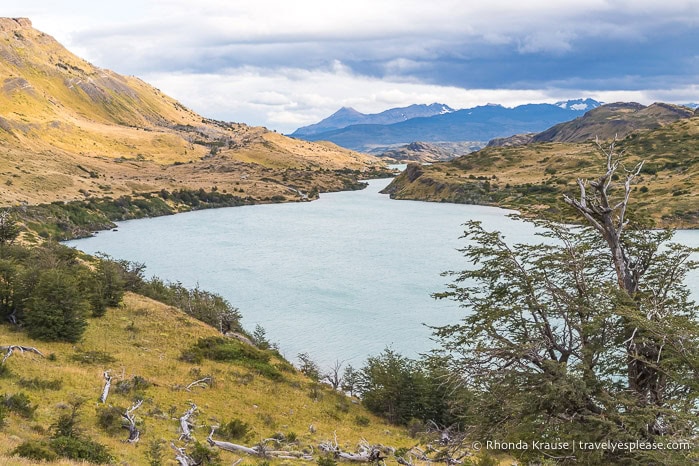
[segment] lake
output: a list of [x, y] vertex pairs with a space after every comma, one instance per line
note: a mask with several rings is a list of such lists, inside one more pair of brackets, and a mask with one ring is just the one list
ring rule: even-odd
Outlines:
[[[534, 241], [534, 228], [530, 224], [507, 218], [509, 211], [492, 207], [411, 201], [397, 201], [378, 193], [390, 180], [371, 180], [366, 190], [323, 194], [314, 202], [262, 205], [206, 210], [150, 219], [119, 222], [117, 231], [103, 231], [94, 237], [65, 243], [88, 253], [103, 252], [113, 257], [146, 263], [146, 274], [219, 293], [241, 310], [244, 328], [252, 331], [258, 323], [266, 329], [269, 340], [277, 343], [285, 356], [295, 362], [297, 353], [306, 352], [324, 368], [329, 368], [336, 359], [360, 367], [367, 356], [377, 354], [387, 346], [411, 358], [432, 348], [430, 325], [456, 323], [464, 313], [455, 302], [431, 299], [431, 294], [444, 290], [450, 278], [439, 275], [446, 270], [463, 270], [468, 265], [456, 248], [462, 247], [463, 223], [470, 219], [481, 220], [486, 228], [501, 230], [509, 243]], [[699, 247], [699, 230], [677, 232], [676, 241]], [[689, 283], [699, 283], [696, 273]]]

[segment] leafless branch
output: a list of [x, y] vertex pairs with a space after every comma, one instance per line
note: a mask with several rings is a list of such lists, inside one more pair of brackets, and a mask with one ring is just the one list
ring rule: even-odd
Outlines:
[[0, 365], [4, 365], [5, 361], [13, 354], [16, 349], [21, 353], [27, 352], [31, 352], [37, 354], [42, 357], [45, 356], [39, 350], [34, 347], [31, 347], [19, 345], [9, 345], [5, 346], [0, 346], [0, 351], [6, 352], [4, 356]]
[[191, 432], [192, 425], [189, 420], [193, 415], [197, 408], [196, 404], [192, 403], [190, 408], [179, 418], [181, 434], [180, 436], [180, 440], [187, 440], [187, 441], [192, 439]]
[[134, 412], [136, 410], [143, 404], [143, 400], [139, 400], [139, 401], [126, 410], [122, 415], [128, 422], [128, 426], [124, 426], [129, 430], [129, 437], [127, 440], [128, 443], [137, 443], [140, 438], [140, 432], [136, 426]]

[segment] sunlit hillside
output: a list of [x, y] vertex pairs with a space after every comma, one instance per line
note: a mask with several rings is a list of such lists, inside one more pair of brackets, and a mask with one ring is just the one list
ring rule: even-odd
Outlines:
[[[576, 179], [596, 176], [603, 169], [605, 162], [594, 142], [574, 143], [548, 142], [506, 147], [490, 147], [448, 162], [424, 166], [412, 166], [386, 189], [394, 198], [474, 204], [496, 205], [518, 209], [531, 215], [547, 214], [567, 218], [566, 207], [561, 199], [564, 193], [574, 194], [578, 192]], [[686, 117], [651, 130], [633, 131], [616, 145], [617, 154], [623, 155], [626, 169], [631, 170], [642, 160], [644, 164], [631, 194], [632, 204], [636, 213], [653, 218], [658, 226], [669, 226], [681, 228], [699, 228], [699, 192], [695, 189], [699, 178], [699, 117]], [[607, 148], [611, 139], [601, 142]]]
[[[39, 342], [0, 325], [0, 344], [32, 346], [41, 351], [45, 356], [17, 351], [5, 362], [0, 384], [0, 392], [9, 395], [24, 393], [36, 409], [29, 419], [9, 412], [0, 433], [0, 464], [4, 464], [2, 457], [26, 440], [45, 438], [52, 423], [76, 400], [84, 400], [80, 412], [81, 426], [96, 440], [107, 445], [120, 464], [147, 464], [146, 451], [153, 442], [163, 441], [163, 458], [175, 458], [169, 442], [182, 446], [178, 420], [194, 402], [197, 406], [193, 434], [195, 440], [205, 445], [211, 426], [221, 426], [236, 419], [247, 425], [235, 443], [253, 446], [259, 442], [277, 436], [279, 450], [303, 451], [336, 437], [340, 446], [347, 451], [355, 451], [362, 440], [397, 447], [409, 447], [413, 441], [401, 429], [387, 424], [370, 414], [350, 398], [314, 383], [292, 368], [289, 363], [272, 355], [268, 363], [251, 364], [251, 360], [229, 363], [206, 360], [194, 363], [183, 360], [183, 354], [201, 338], [220, 336], [217, 331], [175, 309], [135, 294], [127, 294], [122, 305], [108, 311], [104, 317], [91, 320], [82, 341], [77, 344]], [[137, 444], [124, 443], [129, 431], [120, 428], [121, 420], [116, 420], [116, 428], [109, 429], [100, 424], [98, 414], [111, 407], [118, 407], [117, 414], [132, 406], [139, 399], [144, 404], [134, 412], [142, 435]], [[106, 369], [113, 376], [113, 386], [106, 403], [98, 403], [104, 384], [103, 373]], [[222, 457], [228, 465], [241, 455], [222, 451]], [[202, 378], [206, 382], [187, 386]], [[250, 354], [260, 351], [251, 347]]]
[[73, 55], [50, 36], [33, 28], [29, 19], [0, 18], [0, 195], [4, 205], [20, 202], [33, 203], [118, 195], [183, 187], [208, 190], [215, 186], [224, 189], [244, 190], [246, 195], [261, 199], [282, 195], [291, 199], [299, 199], [298, 191], [342, 189], [343, 181], [319, 172], [339, 170], [366, 172], [382, 166], [375, 158], [330, 145], [310, 143], [285, 137], [263, 128], [206, 119], [136, 77], [127, 77], [95, 66]]

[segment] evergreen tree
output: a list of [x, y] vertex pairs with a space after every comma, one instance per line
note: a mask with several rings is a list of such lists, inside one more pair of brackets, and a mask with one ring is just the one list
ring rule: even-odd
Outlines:
[[78, 282], [75, 277], [60, 269], [49, 269], [41, 272], [26, 305], [23, 321], [30, 337], [43, 340], [77, 342], [82, 335], [87, 325], [86, 317], [89, 307], [85, 298], [78, 287]]

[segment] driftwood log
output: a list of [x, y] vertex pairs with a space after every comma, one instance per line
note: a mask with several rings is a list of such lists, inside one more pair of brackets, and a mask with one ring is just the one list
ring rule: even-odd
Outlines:
[[31, 352], [39, 355], [43, 357], [44, 355], [39, 350], [34, 347], [23, 346], [19, 345], [8, 345], [6, 346], [0, 346], [0, 351], [5, 352], [5, 354], [0, 364], [4, 364], [7, 359], [13, 354], [15, 350], [19, 351], [21, 353], [27, 352]]
[[139, 400], [136, 404], [133, 405], [122, 414], [122, 418], [123, 416], [129, 424], [125, 426], [129, 431], [129, 437], [126, 441], [129, 443], [137, 443], [140, 438], [140, 431], [136, 426], [134, 412], [136, 410], [143, 404], [143, 400]]

